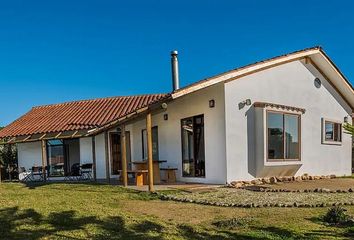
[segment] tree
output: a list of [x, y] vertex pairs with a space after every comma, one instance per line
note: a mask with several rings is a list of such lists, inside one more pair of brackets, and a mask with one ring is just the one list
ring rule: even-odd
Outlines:
[[3, 168], [7, 170], [9, 179], [11, 180], [13, 176], [12, 175], [17, 168], [17, 149], [16, 145], [12, 144], [6, 144], [0, 147], [0, 164]]
[[344, 125], [343, 126], [344, 130], [345, 128], [346, 133], [351, 134], [353, 137], [354, 135], [354, 125], [347, 123]]

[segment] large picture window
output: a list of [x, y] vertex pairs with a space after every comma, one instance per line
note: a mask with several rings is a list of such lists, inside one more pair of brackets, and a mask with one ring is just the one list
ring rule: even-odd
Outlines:
[[204, 115], [200, 115], [181, 120], [182, 148], [182, 167], [183, 177], [205, 177], [205, 155], [204, 132]]
[[280, 112], [267, 111], [267, 158], [269, 161], [284, 160], [300, 160], [300, 115]]
[[342, 124], [339, 122], [334, 121], [325, 119], [322, 119], [322, 143], [327, 144], [341, 144], [342, 138]]

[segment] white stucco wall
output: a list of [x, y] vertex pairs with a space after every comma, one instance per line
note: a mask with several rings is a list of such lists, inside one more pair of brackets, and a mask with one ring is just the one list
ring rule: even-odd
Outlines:
[[92, 152], [92, 138], [90, 137], [84, 137], [86, 138], [81, 138], [79, 139], [80, 143], [80, 164], [89, 163], [93, 163]]
[[105, 141], [104, 134], [100, 134], [95, 137], [95, 142], [96, 148], [95, 146], [96, 154], [96, 169], [97, 179], [106, 179], [106, 169], [105, 150]]
[[[301, 126], [301, 161], [299, 166], [296, 162], [284, 164], [287, 165], [292, 164], [297, 169], [296, 175], [307, 173], [315, 175], [324, 175], [328, 174], [347, 175], [351, 174], [351, 136], [343, 134], [342, 144], [338, 146], [332, 145], [325, 145], [321, 143], [321, 118], [328, 118], [342, 122], [345, 116], [351, 115], [351, 109], [318, 71], [311, 65], [296, 61], [265, 70], [227, 83], [225, 85], [226, 139], [227, 175], [227, 181], [246, 179], [251, 179], [255, 177], [255, 161], [261, 161], [257, 158], [264, 156], [257, 153], [263, 144], [259, 144], [254, 130], [260, 128], [259, 124], [262, 124], [262, 119], [255, 121], [252, 107], [246, 106], [242, 109], [238, 109], [238, 103], [250, 98], [252, 102], [267, 102], [297, 107], [306, 109], [306, 113], [302, 115]], [[322, 85], [319, 89], [314, 86], [314, 80], [317, 76], [322, 80]]]
[[[209, 183], [217, 183], [222, 184], [226, 182], [226, 169], [225, 146], [224, 95], [223, 83], [180, 98], [168, 104], [167, 111], [152, 115], [152, 126], [158, 126], [159, 155], [159, 159], [169, 161], [162, 166], [174, 167], [178, 168], [177, 177], [179, 181]], [[194, 116], [204, 114], [205, 152], [205, 178], [190, 178], [182, 177], [181, 126], [181, 120], [185, 118]], [[141, 130], [146, 128], [145, 118], [141, 120], [133, 123], [130, 129], [131, 133], [132, 151], [132, 160], [138, 161], [142, 159], [142, 143]], [[215, 99], [215, 108], [209, 108], [209, 100]], [[168, 113], [168, 119], [166, 122], [163, 118], [164, 113]]]
[[21, 143], [17, 144], [18, 152], [18, 166], [21, 167], [25, 167], [26, 170], [28, 170], [33, 166], [37, 165], [38, 166], [42, 166], [41, 143], [42, 142], [29, 142], [27, 143]]

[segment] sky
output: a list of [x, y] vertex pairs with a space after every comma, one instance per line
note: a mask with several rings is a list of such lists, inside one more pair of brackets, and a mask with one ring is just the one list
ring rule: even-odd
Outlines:
[[332, 59], [350, 81], [354, 84], [354, 1], [327, 1], [323, 0], [291, 1], [270, 0], [266, 1], [180, 0], [119, 1], [97, 0], [23, 1], [0, 1], [0, 87], [2, 103], [0, 107], [0, 126], [6, 125], [28, 111], [34, 106], [76, 100], [114, 96], [170, 92], [172, 88], [170, 62], [170, 50], [179, 50], [180, 82], [181, 87], [194, 82], [253, 62], [309, 47], [320, 45]]

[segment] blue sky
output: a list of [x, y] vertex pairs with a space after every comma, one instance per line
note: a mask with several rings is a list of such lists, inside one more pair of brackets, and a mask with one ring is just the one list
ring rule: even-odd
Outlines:
[[0, 1], [0, 76], [2, 104], [0, 108], [0, 125], [6, 125], [27, 111], [33, 106], [74, 100], [113, 96], [149, 93], [167, 92], [171, 91], [170, 51], [176, 48], [179, 52], [181, 86], [253, 62], [281, 54], [320, 44], [353, 84], [354, 78], [354, 1], [219, 1], [212, 0], [194, 1], [104, 1], [78, 1], [20, 1]]

